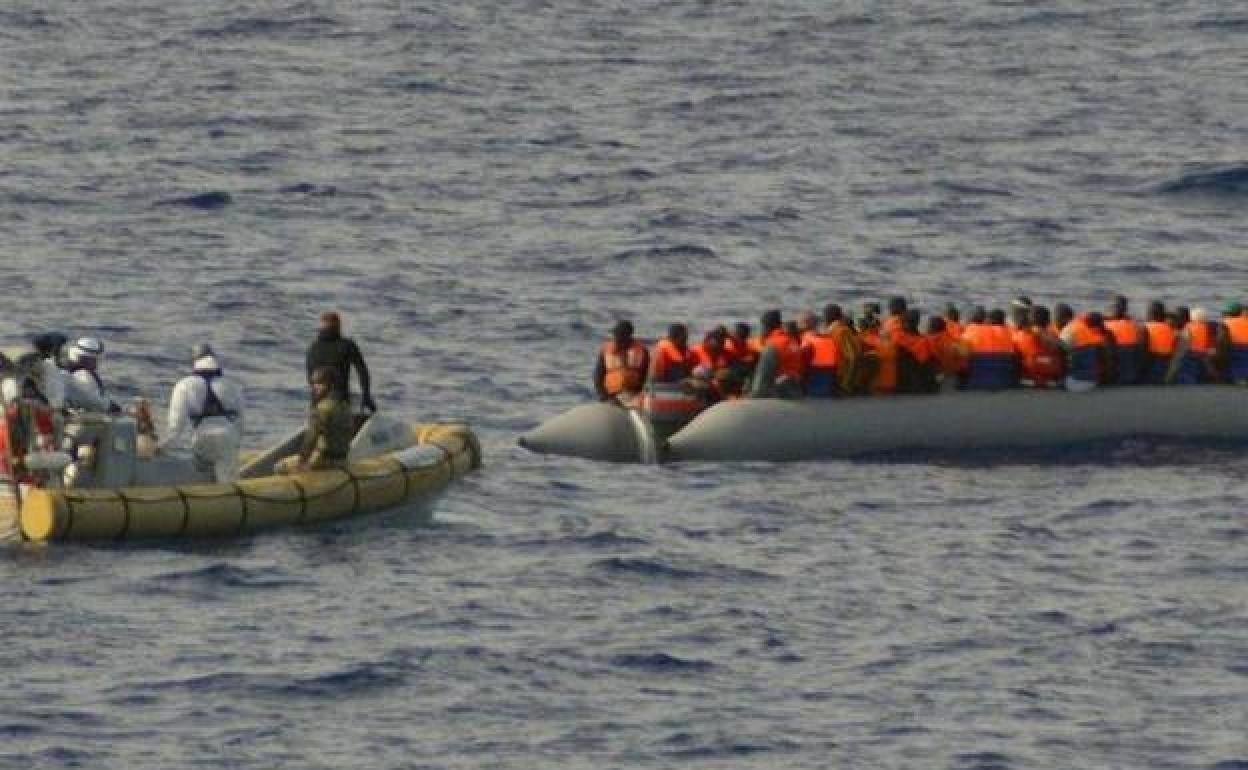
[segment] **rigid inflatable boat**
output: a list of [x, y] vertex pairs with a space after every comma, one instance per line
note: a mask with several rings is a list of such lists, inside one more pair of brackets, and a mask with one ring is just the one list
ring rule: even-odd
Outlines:
[[132, 418], [96, 418], [89, 434], [98, 451], [88, 475], [72, 488], [33, 488], [24, 491], [19, 507], [12, 496], [0, 500], [0, 518], [16, 517], [22, 538], [32, 541], [217, 537], [252, 533], [288, 525], [312, 524], [431, 500], [453, 480], [480, 466], [481, 456], [478, 440], [465, 425], [413, 425], [377, 414], [365, 420], [353, 439], [346, 468], [274, 476], [275, 462], [297, 451], [303, 432], [298, 430], [276, 446], [244, 460], [237, 483], [212, 483], [209, 473], [187, 459], [162, 455], [143, 457]]
[[1107, 387], [1086, 392], [1019, 390], [803, 400], [751, 399], [722, 402], [707, 409], [656, 448], [644, 421], [620, 408], [604, 404], [581, 405], [546, 422], [520, 438], [521, 445], [533, 451], [617, 462], [676, 461], [799, 461], [913, 450], [947, 453], [967, 450], [1048, 447], [1141, 437], [1177, 440], [1248, 441], [1248, 388], [1224, 385]]

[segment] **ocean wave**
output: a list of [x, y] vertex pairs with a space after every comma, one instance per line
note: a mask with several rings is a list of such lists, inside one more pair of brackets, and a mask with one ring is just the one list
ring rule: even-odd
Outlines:
[[1156, 192], [1165, 195], [1176, 195], [1222, 197], [1236, 197], [1248, 195], [1248, 162], [1230, 165], [1210, 167], [1199, 167], [1162, 182], [1156, 186]]

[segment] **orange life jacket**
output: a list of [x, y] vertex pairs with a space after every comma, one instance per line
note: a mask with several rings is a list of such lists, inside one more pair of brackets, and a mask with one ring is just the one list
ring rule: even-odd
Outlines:
[[934, 356], [934, 352], [928, 339], [920, 334], [914, 334], [906, 331], [900, 327], [891, 338], [898, 347], [905, 350], [920, 364], [925, 364]]
[[1071, 332], [1071, 347], [1068, 366], [1068, 373], [1074, 379], [1086, 382], [1103, 383], [1106, 379], [1106, 373], [1102, 369], [1101, 356], [1108, 345], [1108, 340], [1102, 332], [1088, 325], [1085, 317], [1081, 315], [1072, 320], [1062, 332], [1065, 338], [1067, 330]]
[[1149, 339], [1149, 353], [1155, 356], [1168, 357], [1174, 353], [1176, 342], [1175, 330], [1166, 321], [1151, 321], [1146, 323]]
[[837, 338], [829, 334], [808, 332], [803, 338], [802, 343], [810, 349], [810, 366], [816, 368], [833, 369], [838, 365], [840, 357], [840, 351]]
[[945, 328], [944, 334], [948, 337], [956, 341], [961, 341], [964, 330], [963, 326], [960, 322], [944, 318]]
[[1189, 336], [1189, 351], [1195, 354], [1207, 356], [1212, 354], [1216, 347], [1216, 337], [1212, 325], [1204, 321], [1190, 321], [1186, 328]]
[[697, 358], [693, 352], [687, 348], [682, 353], [670, 339], [659, 340], [652, 358], [651, 369], [652, 380], [657, 383], [678, 382], [690, 376], [698, 363]]
[[733, 359], [734, 363], [752, 370], [757, 363], [759, 352], [751, 340], [741, 341], [734, 337], [728, 337], [724, 343], [724, 349]]
[[1228, 362], [1230, 379], [1236, 382], [1243, 382], [1248, 380], [1248, 317], [1240, 316], [1229, 318], [1224, 321], [1228, 333], [1230, 344], [1230, 358]]
[[774, 347], [777, 352], [777, 376], [788, 376], [800, 382], [804, 379], [807, 366], [807, 353], [800, 341], [791, 337], [783, 329], [775, 329], [763, 340], [763, 344]]
[[1047, 387], [1055, 384], [1061, 380], [1064, 370], [1063, 356], [1059, 344], [1052, 338], [1033, 329], [1020, 329], [1013, 334], [1013, 342], [1021, 358], [1022, 385], [1034, 387]]
[[1139, 343], [1139, 328], [1135, 321], [1129, 318], [1104, 320], [1104, 325], [1113, 334], [1116, 345], [1126, 347], [1133, 346]]
[[953, 339], [943, 332], [927, 335], [930, 347], [941, 372], [950, 376], [955, 375], [965, 370], [967, 360], [966, 345], [959, 339]]
[[891, 315], [883, 321], [882, 329], [883, 335], [895, 341], [898, 334], [903, 332], [903, 319], [899, 316], [895, 315]]
[[874, 376], [869, 387], [870, 392], [876, 394], [890, 394], [895, 392], [897, 387], [897, 348], [895, 344], [882, 338], [874, 329], [862, 333], [862, 341], [865, 349], [871, 351], [876, 355], [878, 363]]
[[613, 396], [623, 392], [639, 392], [644, 384], [645, 374], [644, 368], [646, 356], [645, 347], [636, 339], [623, 354], [617, 352], [615, 340], [610, 340], [604, 344], [601, 351], [605, 368], [604, 387], [608, 395]]
[[713, 354], [707, 350], [705, 343], [693, 347], [692, 352], [697, 360], [697, 365], [701, 367], [705, 367], [709, 369], [713, 372], [717, 370], [729, 367], [734, 362], [734, 357], [723, 348], [718, 352]]

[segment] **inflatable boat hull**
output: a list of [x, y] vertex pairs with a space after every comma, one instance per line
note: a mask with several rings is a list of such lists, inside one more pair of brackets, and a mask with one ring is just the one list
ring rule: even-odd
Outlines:
[[[801, 461], [913, 450], [945, 452], [1005, 448], [1053, 447], [1143, 436], [1177, 440], [1248, 441], [1248, 388], [1226, 386], [1142, 387], [1102, 388], [1085, 393], [1020, 390], [997, 392], [792, 401], [764, 399], [725, 402], [708, 409], [669, 439], [661, 454], [668, 461]], [[576, 456], [609, 455], [618, 461], [627, 452], [628, 438], [622, 423], [615, 421], [612, 434], [586, 433], [578, 437]], [[575, 430], [577, 409], [538, 428], [534, 433], [549, 438], [539, 446], [524, 444], [538, 451], [557, 451], [571, 442], [568, 432]]]
[[345, 469], [243, 479], [233, 484], [202, 483], [171, 486], [140, 486], [116, 489], [30, 490], [20, 508], [20, 526], [23, 537], [30, 541], [217, 537], [252, 533], [283, 526], [317, 523], [425, 501], [437, 495], [453, 480], [481, 465], [480, 446], [469, 428], [456, 425], [411, 426], [384, 454], [350, 462]]

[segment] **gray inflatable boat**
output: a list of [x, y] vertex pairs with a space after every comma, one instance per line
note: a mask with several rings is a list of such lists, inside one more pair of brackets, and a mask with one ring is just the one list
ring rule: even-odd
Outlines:
[[960, 452], [970, 450], [1052, 447], [1144, 437], [1182, 441], [1248, 441], [1248, 388], [1228, 386], [1135, 386], [1098, 389], [1088, 392], [1014, 390], [992, 393], [972, 392], [794, 401], [763, 399], [724, 402], [705, 410], [661, 445], [638, 414], [602, 403], [580, 406], [548, 421], [519, 439], [531, 451], [618, 462], [697, 461], [799, 461], [903, 451]]

